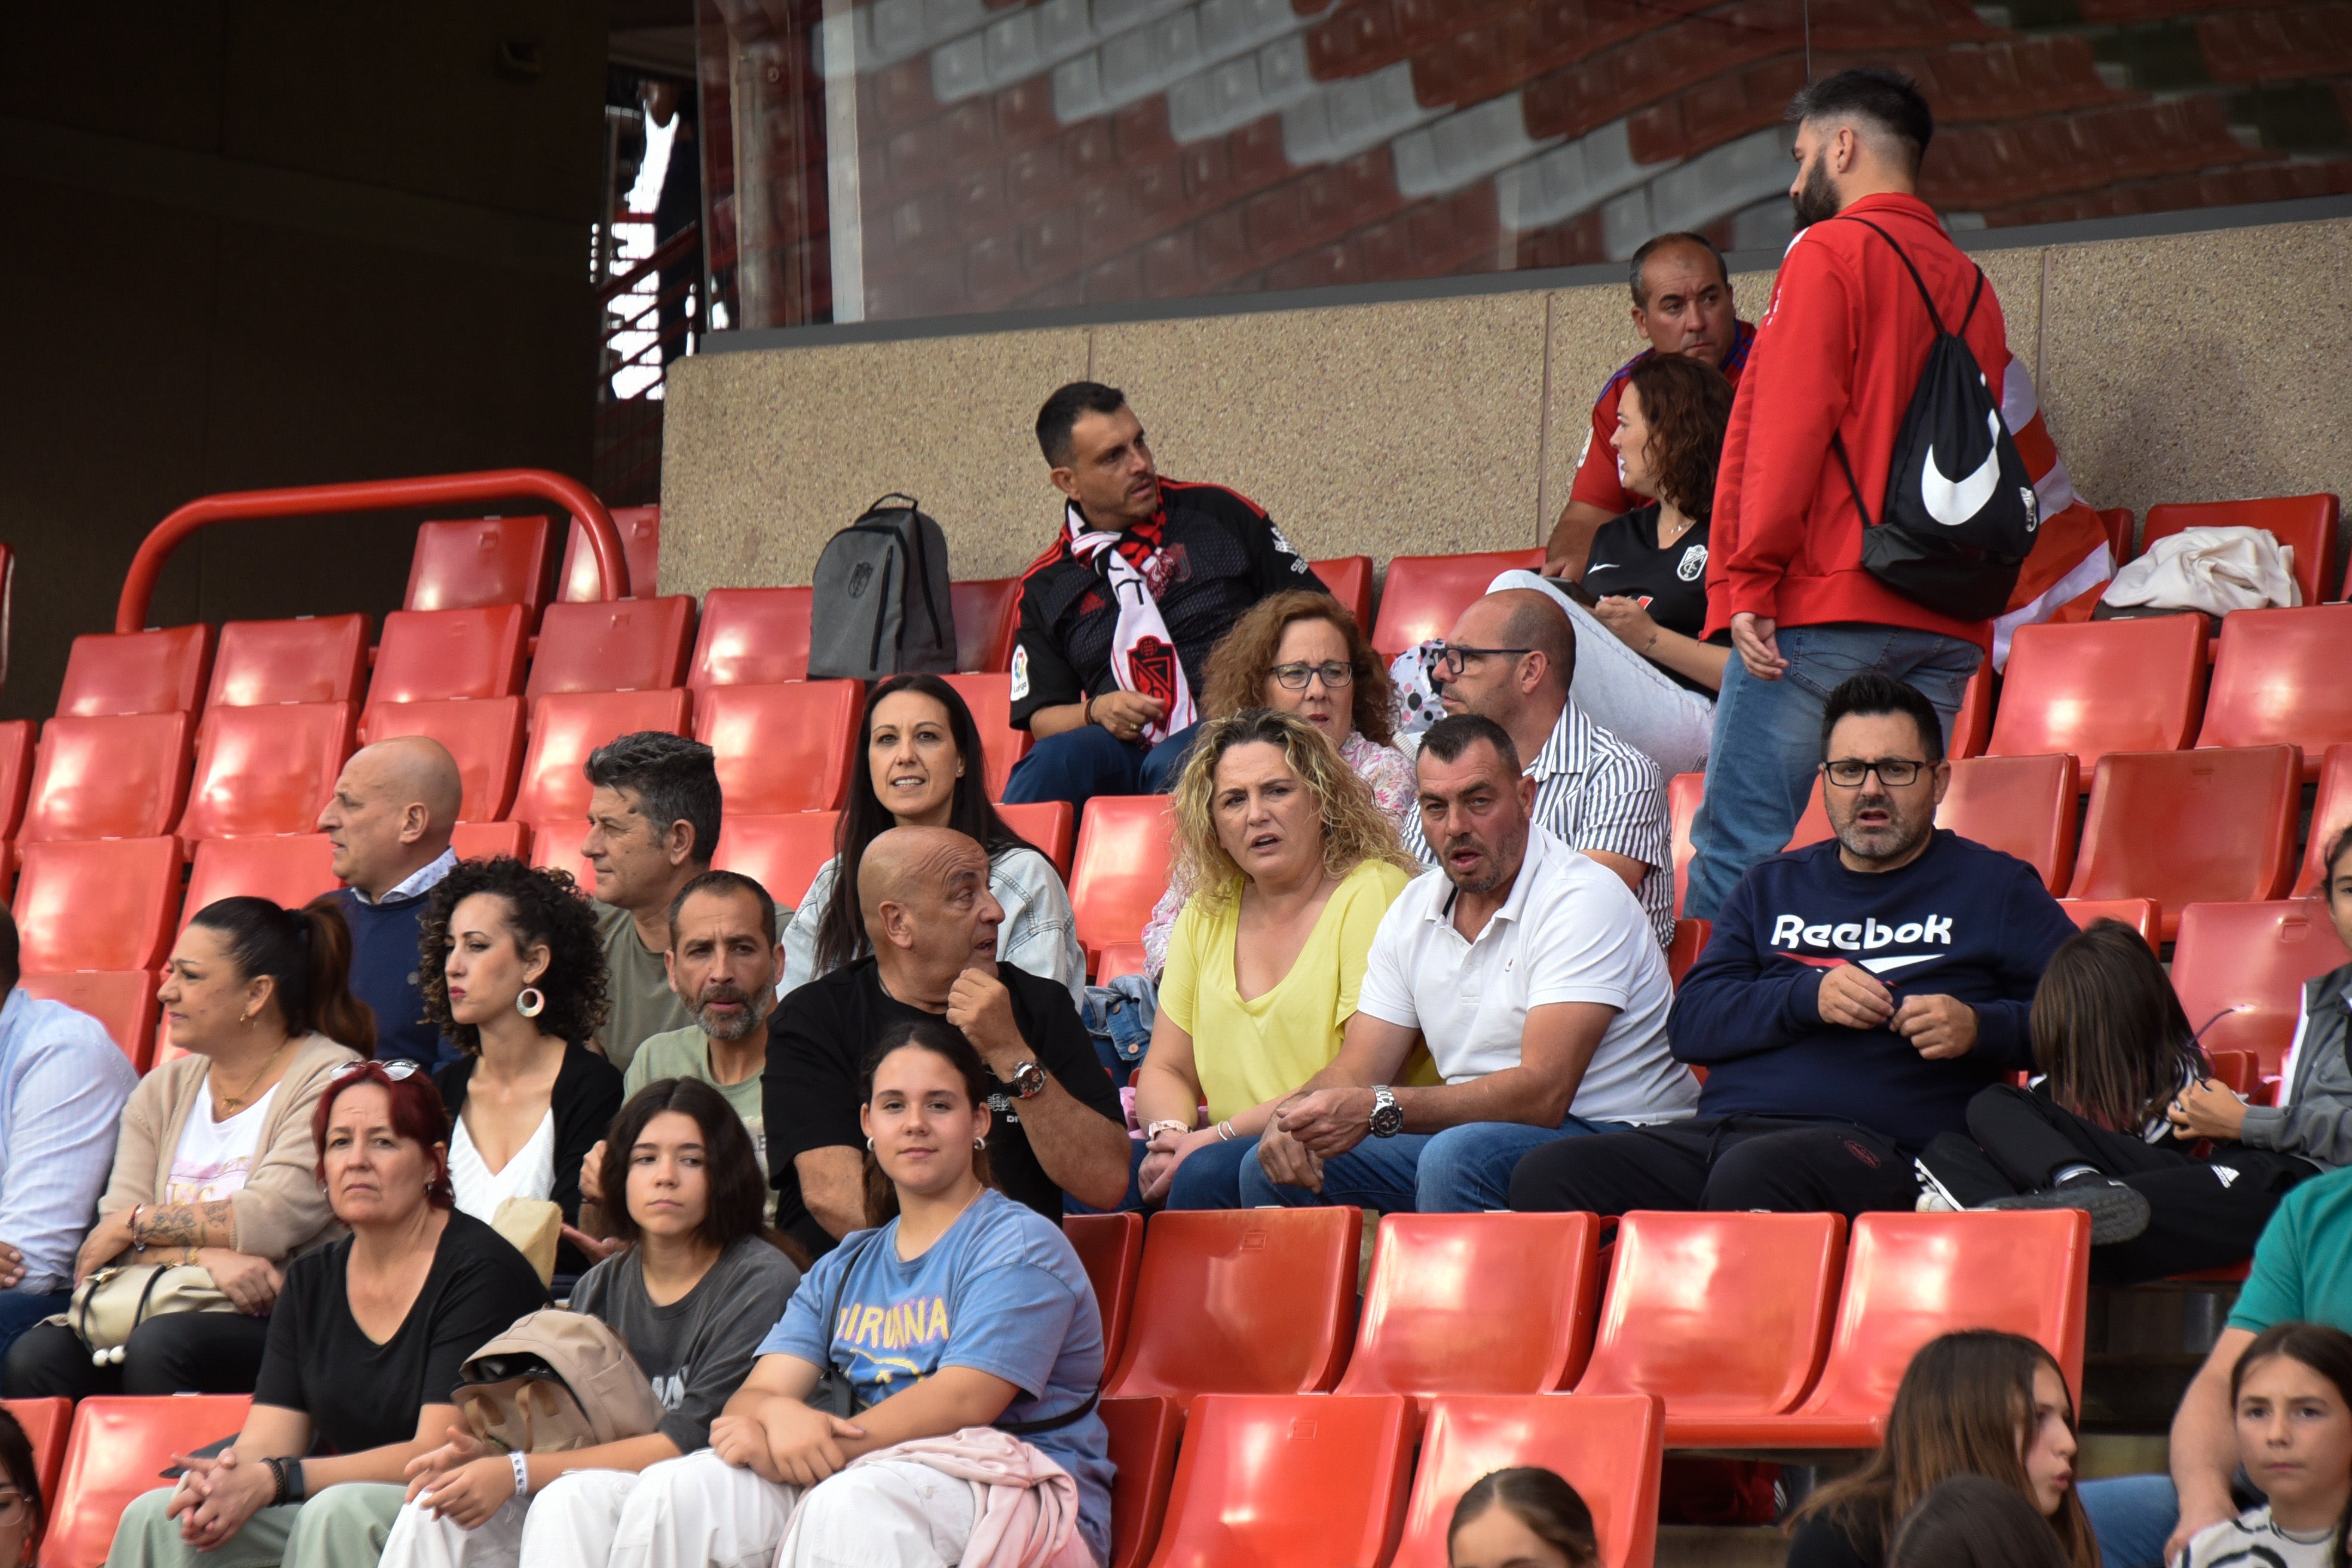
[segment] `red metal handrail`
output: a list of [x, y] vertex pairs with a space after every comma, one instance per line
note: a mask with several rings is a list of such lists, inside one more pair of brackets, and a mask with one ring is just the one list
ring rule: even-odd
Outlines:
[[201, 528], [221, 522], [280, 517], [460, 505], [529, 495], [553, 502], [583, 525], [600, 578], [600, 597], [608, 601], [627, 597], [632, 590], [623, 542], [605, 506], [584, 484], [550, 470], [520, 468], [221, 494], [202, 498], [180, 507], [160, 522], [142, 542], [126, 575], [118, 606], [117, 633], [142, 631], [153, 592], [166, 558], [178, 543]]

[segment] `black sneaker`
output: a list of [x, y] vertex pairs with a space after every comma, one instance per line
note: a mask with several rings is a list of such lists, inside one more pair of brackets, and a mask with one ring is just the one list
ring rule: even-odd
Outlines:
[[1980, 1210], [2002, 1211], [2070, 1208], [2086, 1211], [2091, 1216], [2091, 1244], [2100, 1246], [2130, 1240], [2143, 1234], [2150, 1222], [2151, 1209], [2147, 1198], [2137, 1189], [2104, 1176], [2084, 1177], [2058, 1187], [1996, 1199], [1979, 1205]]

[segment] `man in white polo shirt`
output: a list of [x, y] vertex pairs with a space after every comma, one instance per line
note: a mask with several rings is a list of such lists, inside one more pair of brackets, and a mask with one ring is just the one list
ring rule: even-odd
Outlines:
[[[1669, 1052], [1665, 1030], [1672, 984], [1643, 907], [1622, 879], [1532, 822], [1536, 782], [1524, 775], [1512, 736], [1490, 719], [1468, 712], [1444, 718], [1424, 734], [1416, 766], [1422, 828], [1442, 874], [1411, 882], [1382, 918], [1339, 1056], [1282, 1105], [1240, 1175], [1244, 1205], [1349, 1204], [1390, 1212], [1475, 1212], [1505, 1207], [1512, 1169], [1526, 1152], [1563, 1136], [1673, 1121], [1692, 1114], [1698, 1086]], [[1424, 1040], [1444, 1082], [1432, 1087], [1392, 1086], [1417, 1042]]]

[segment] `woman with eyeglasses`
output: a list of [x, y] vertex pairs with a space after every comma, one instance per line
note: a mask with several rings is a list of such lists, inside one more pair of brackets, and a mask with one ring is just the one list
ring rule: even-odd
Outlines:
[[173, 1457], [185, 1472], [175, 1485], [143, 1493], [124, 1511], [108, 1561], [110, 1568], [263, 1568], [376, 1563], [404, 1499], [407, 1465], [442, 1444], [461, 1417], [453, 1398], [463, 1363], [520, 1317], [544, 1305], [544, 1291], [529, 1262], [486, 1225], [451, 1208], [446, 1116], [436, 1090], [413, 1062], [352, 1062], [328, 1079], [312, 1119], [313, 1179], [350, 1234], [291, 1263], [247, 1421], [234, 1446], [217, 1458]]
[[33, 1559], [33, 1543], [40, 1531], [47, 1506], [40, 1491], [37, 1468], [30, 1439], [16, 1418], [5, 1410], [0, 1410], [0, 1568], [27, 1568]]
[[[1400, 831], [1416, 805], [1412, 764], [1393, 744], [1391, 705], [1395, 690], [1387, 668], [1367, 642], [1349, 611], [1327, 594], [1291, 589], [1267, 596], [1246, 612], [1213, 649], [1207, 665], [1202, 712], [1212, 720], [1258, 708], [1294, 715], [1319, 731], [1370, 789], [1375, 804]], [[1170, 939], [1191, 890], [1180, 879], [1174, 879], [1147, 921], [1143, 938], [1150, 974], [1160, 975], [1167, 962]]]
[[314, 1177], [309, 1121], [331, 1072], [374, 1049], [373, 1016], [349, 991], [350, 934], [338, 908], [324, 899], [295, 910], [256, 897], [218, 900], [196, 912], [176, 941], [159, 991], [164, 1047], [174, 1054], [142, 1078], [126, 1105], [110, 1182], [76, 1264], [77, 1282], [111, 1264], [190, 1264], [205, 1269], [232, 1309], [149, 1317], [129, 1335], [121, 1362], [100, 1367], [72, 1328], [43, 1323], [24, 1333], [8, 1352], [5, 1381], [10, 1397], [250, 1392], [288, 1259], [317, 1241], [334, 1223]]
[[[462, 862], [433, 889], [421, 929], [420, 985], [427, 1015], [459, 1048], [459, 1059], [440, 1070], [436, 1080], [454, 1124], [448, 1163], [458, 1210], [488, 1224], [509, 1197], [552, 1200], [568, 1227], [578, 1225], [582, 1163], [623, 1105], [623, 1076], [587, 1043], [607, 1011], [607, 973], [594, 916], [569, 874], [501, 857]], [[557, 1249], [556, 1274], [578, 1275], [589, 1262], [568, 1237]]]

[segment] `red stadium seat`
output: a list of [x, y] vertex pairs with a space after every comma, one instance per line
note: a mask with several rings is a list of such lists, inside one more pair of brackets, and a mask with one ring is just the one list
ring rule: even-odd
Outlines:
[[2333, 596], [2340, 583], [2335, 565], [2334, 552], [2341, 505], [2336, 495], [2324, 493], [2303, 496], [2150, 507], [2147, 514], [2142, 551], [2158, 540], [2191, 527], [2249, 527], [2263, 529], [2294, 552], [2294, 571], [2305, 605], [2315, 605]]
[[1591, 1510], [1601, 1568], [1650, 1568], [1654, 1560], [1664, 1421], [1659, 1399], [1643, 1394], [1517, 1396], [1444, 1395], [1432, 1403], [1394, 1568], [1447, 1568], [1447, 1530], [1455, 1506], [1471, 1485], [1493, 1469], [1524, 1466], [1546, 1468], [1570, 1482]]
[[52, 973], [80, 970], [151, 970], [160, 964], [168, 950], [181, 900], [183, 855], [177, 840], [166, 836], [85, 842], [26, 844], [12, 905], [21, 937], [21, 963], [25, 972]]
[[252, 1402], [247, 1394], [181, 1394], [164, 1397], [98, 1396], [82, 1400], [76, 1410], [57, 1499], [40, 1552], [41, 1568], [95, 1568], [106, 1561], [121, 1514], [135, 1498], [160, 1486], [174, 1454], [184, 1454], [239, 1434]]
[[835, 856], [840, 813], [833, 811], [812, 811], [763, 816], [725, 815], [713, 861], [714, 868], [735, 871], [760, 882], [779, 904], [796, 909], [805, 898], [815, 874]]
[[588, 829], [584, 818], [570, 818], [533, 825], [528, 860], [533, 866], [562, 870], [571, 875], [583, 891], [593, 892], [594, 872], [580, 851]]
[[2053, 894], [2067, 887], [2075, 864], [2078, 829], [2075, 761], [2068, 755], [1980, 757], [1954, 762], [1949, 788], [1937, 813], [1937, 826], [2027, 862]]
[[2085, 929], [2100, 919], [2112, 919], [2129, 926], [2138, 932], [2153, 951], [2159, 951], [2162, 939], [2161, 909], [2155, 900], [2145, 899], [2095, 900], [2060, 899], [2060, 904], [2079, 929]]
[[2109, 509], [2098, 509], [2096, 513], [2105, 531], [2114, 566], [2119, 567], [2137, 553], [2136, 539], [2137, 515], [2128, 508]]
[[2352, 741], [2330, 746], [2323, 755], [2318, 791], [2312, 812], [2306, 851], [2293, 891], [2297, 898], [2322, 893], [2325, 852], [2335, 837], [2352, 826]]
[[1091, 959], [1108, 943], [1139, 940], [1150, 912], [1168, 886], [1173, 835], [1170, 796], [1097, 796], [1088, 802], [1078, 834], [1070, 890], [1077, 934]]
[[184, 902], [181, 929], [204, 907], [223, 898], [249, 895], [261, 896], [287, 908], [298, 908], [341, 885], [331, 870], [332, 847], [322, 833], [280, 837], [212, 839], [196, 845]]
[[1097, 1298], [1104, 1338], [1104, 1366], [1116, 1366], [1120, 1354], [1140, 1268], [1145, 1226], [1142, 1215], [1132, 1213], [1068, 1215], [1064, 1222], [1064, 1231], [1086, 1268]]
[[1534, 1394], [1567, 1387], [1581, 1373], [1590, 1351], [1601, 1272], [1597, 1261], [1599, 1220], [1587, 1213], [1386, 1215], [1381, 1221], [1352, 1355], [1336, 1394], [1402, 1393], [1425, 1403], [1438, 1394]]
[[31, 720], [0, 721], [0, 840], [13, 839], [21, 826], [34, 769], [37, 728]]
[[2208, 1050], [2248, 1050], [2260, 1056], [2263, 1074], [2279, 1073], [2298, 1017], [2303, 983], [2352, 960], [2337, 936], [2325, 905], [2312, 900], [2194, 903], [2180, 912], [2171, 979], [2190, 1026]]
[[1311, 1393], [1330, 1388], [1346, 1357], [1354, 1317], [1362, 1210], [1345, 1207], [1163, 1212], [1151, 1218], [1121, 1360], [1106, 1381], [1106, 1394], [1168, 1394], [1185, 1405], [1202, 1393]]
[[515, 696], [522, 687], [528, 629], [524, 610], [512, 605], [428, 612], [394, 612], [386, 616], [367, 700], [369, 707], [385, 703]]
[[1987, 752], [1997, 756], [2073, 754], [2078, 761], [2078, 789], [2089, 789], [2098, 760], [2107, 752], [2176, 750], [2189, 745], [2201, 714], [2207, 676], [2205, 616], [2187, 615], [2067, 625], [2047, 624], [2020, 627], [2014, 637]]
[[205, 715], [185, 810], [176, 832], [184, 840], [312, 832], [343, 764], [354, 748], [354, 709], [348, 702], [217, 709]]
[[1544, 561], [1544, 550], [1535, 549], [1439, 556], [1398, 556], [1391, 559], [1382, 592], [1379, 616], [1370, 640], [1385, 660], [1422, 642], [1444, 637], [1463, 610], [1486, 594], [1489, 583], [1499, 574], [1511, 569], [1538, 570]]
[[2301, 747], [2305, 782], [2316, 781], [2326, 748], [2352, 740], [2352, 683], [2344, 679], [2348, 655], [2352, 655], [2352, 605], [2337, 604], [2294, 609], [2247, 610], [2231, 614], [2223, 620], [2199, 747], [2234, 747], [2284, 743]]
[[1707, 1423], [1772, 1415], [1791, 1410], [1811, 1387], [1826, 1346], [1844, 1258], [1846, 1226], [1838, 1214], [1634, 1213], [1621, 1220], [1610, 1282], [1591, 1360], [1576, 1388], [1579, 1395], [1646, 1394], [1664, 1399], [1669, 1445], [1691, 1446], [1683, 1431]]
[[1057, 871], [1066, 882], [1071, 874], [1076, 835], [1074, 808], [1066, 801], [1017, 804], [998, 803], [996, 808], [1004, 823], [1054, 862]]
[[1108, 1431], [1109, 1456], [1117, 1470], [1112, 1490], [1111, 1559], [1108, 1568], [1139, 1568], [1158, 1542], [1164, 1520], [1183, 1417], [1174, 1401], [1158, 1395], [1102, 1399], [1097, 1407]]
[[686, 689], [676, 689], [655, 691], [560, 694], [539, 699], [530, 709], [530, 738], [510, 816], [533, 825], [584, 821], [591, 792], [583, 770], [591, 752], [621, 735], [642, 731], [664, 731], [685, 736], [689, 730], [690, 699]]
[[1703, 953], [1711, 931], [1711, 922], [1687, 918], [1678, 919], [1666, 955], [1672, 982], [1677, 985]]
[[547, 608], [524, 691], [530, 699], [562, 692], [655, 689], [681, 685], [693, 629], [694, 600], [688, 595], [583, 604], [557, 604]]
[[2114, 753], [2101, 759], [2070, 895], [2081, 899], [2148, 898], [2159, 903], [2168, 941], [2183, 907], [2192, 902], [2260, 900], [2285, 894], [2294, 871], [2294, 836], [2300, 802], [2300, 773], [2294, 747], [2269, 746], [2181, 752]]
[[1688, 868], [1694, 851], [1691, 835], [1692, 825], [1703, 797], [1705, 775], [1699, 773], [1675, 774], [1666, 783], [1675, 882], [1675, 910], [1678, 917], [1683, 910], [1688, 876]]
[[73, 1402], [60, 1396], [0, 1400], [0, 1407], [15, 1417], [26, 1435], [33, 1451], [36, 1480], [46, 1507], [54, 1510], [72, 1415]]
[[1018, 612], [1023, 579], [1017, 577], [950, 583], [950, 599], [958, 642], [957, 669], [963, 672], [1001, 672], [1009, 670], [1018, 627]]
[[157, 1016], [158, 973], [152, 969], [120, 971], [74, 971], [58, 973], [24, 973], [19, 982], [30, 995], [61, 1002], [96, 1019], [122, 1049], [135, 1068], [143, 1074], [152, 1063]]
[[524, 605], [529, 627], [535, 630], [548, 589], [551, 531], [547, 518], [541, 516], [424, 522], [418, 531], [404, 607], [414, 612], [508, 605]]
[[346, 615], [278, 620], [229, 622], [221, 628], [218, 652], [213, 666], [206, 707], [352, 701], [362, 698], [367, 682], [369, 624], [365, 615]]
[[1386, 1563], [1399, 1535], [1417, 1423], [1411, 1402], [1395, 1395], [1307, 1396], [1205, 1395], [1190, 1414], [1152, 1568], [1347, 1568]]
[[[630, 596], [649, 600], [657, 595], [660, 524], [660, 508], [656, 505], [611, 508], [610, 516], [622, 540], [630, 578]], [[559, 573], [561, 602], [580, 603], [600, 601], [602, 583], [583, 526], [575, 519], [569, 523], [565, 551]]]
[[2206, 1052], [2213, 1077], [2235, 1092], [2251, 1097], [2261, 1088], [2262, 1071], [2260, 1058], [2255, 1052], [2238, 1050]]
[[202, 697], [213, 656], [213, 630], [208, 625], [198, 625], [125, 634], [87, 635], [73, 638], [56, 710], [58, 716], [92, 717], [195, 710]]
[[1966, 684], [1948, 747], [1948, 754], [1956, 760], [1982, 756], [1990, 740], [1993, 718], [1992, 677], [1988, 668], [1981, 665]]
[[157, 836], [169, 831], [185, 796], [194, 720], [188, 713], [173, 712], [99, 718], [54, 717], [43, 725], [21, 836], [26, 843]]
[[806, 679], [813, 589], [804, 587], [714, 589], [704, 596], [701, 619], [688, 683], [696, 689], [720, 685], [767, 685]]
[[1824, 800], [1824, 784], [1817, 773], [1811, 784], [1807, 805], [1801, 815], [1785, 849], [1792, 850], [1832, 838], [1833, 832], [1826, 814]]
[[1000, 799], [1014, 766], [1028, 751], [1032, 740], [1028, 731], [1013, 728], [1009, 717], [1011, 702], [1009, 674], [965, 673], [943, 678], [959, 692], [971, 711], [985, 755], [988, 795], [991, 800]]
[[440, 742], [457, 763], [462, 783], [460, 821], [483, 824], [503, 816], [511, 803], [525, 743], [525, 702], [520, 697], [419, 702], [382, 702], [370, 707], [362, 718], [357, 737], [363, 746], [400, 736], [423, 735]]
[[501, 856], [527, 859], [530, 852], [531, 834], [528, 825], [514, 821], [461, 822], [453, 827], [452, 848], [460, 859], [489, 858]]
[[1799, 1448], [1875, 1447], [1880, 1441], [1896, 1385], [1917, 1348], [1941, 1333], [1965, 1328], [1994, 1328], [2032, 1338], [2053, 1352], [2080, 1408], [2089, 1252], [2089, 1215], [2078, 1209], [2027, 1213], [1866, 1214], [1853, 1223], [1843, 1293], [1827, 1357], [1812, 1394], [1792, 1414], [1681, 1422], [1669, 1400], [1668, 1444], [1706, 1447]]
[[1373, 562], [1370, 556], [1352, 555], [1310, 562], [1310, 567], [1334, 597], [1349, 610], [1360, 630], [1368, 636], [1372, 621]]
[[1148, 956], [1143, 944], [1139, 942], [1111, 943], [1105, 947], [1096, 965], [1094, 983], [1106, 985], [1118, 977], [1129, 974], [1143, 974], [1148, 973]]
[[729, 810], [755, 815], [840, 810], [845, 802], [864, 703], [863, 683], [851, 679], [710, 688], [701, 694], [695, 735], [715, 750], [717, 773]]

